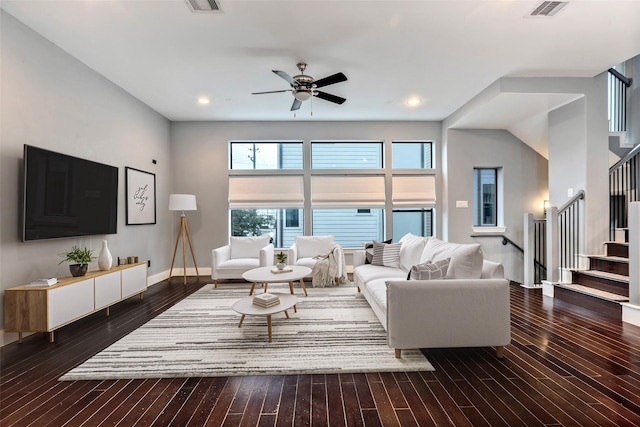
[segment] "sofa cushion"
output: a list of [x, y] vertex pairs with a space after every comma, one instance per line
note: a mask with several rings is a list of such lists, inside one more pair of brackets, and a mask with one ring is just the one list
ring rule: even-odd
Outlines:
[[460, 244], [445, 242], [435, 238], [432, 238], [428, 240], [421, 258], [422, 262], [429, 261], [434, 262], [450, 258], [450, 262], [445, 279], [478, 279], [481, 277], [483, 261], [483, 255], [480, 244]]
[[400, 253], [401, 245], [400, 243], [392, 244], [388, 244], [380, 242], [374, 240], [374, 253], [373, 258], [371, 264], [374, 265], [390, 267], [396, 268], [400, 268]]
[[386, 311], [387, 303], [387, 288], [386, 283], [387, 279], [377, 279], [367, 284], [367, 288], [374, 302], [384, 311]]
[[259, 259], [260, 251], [261, 249], [269, 244], [270, 236], [267, 235], [263, 236], [230, 236], [230, 259], [249, 258], [254, 258]]
[[[373, 260], [373, 242], [364, 242], [363, 244], [365, 251], [365, 264], [371, 264], [372, 258]], [[392, 243], [392, 239], [388, 239], [390, 240], [383, 241], [382, 243], [386, 243], [388, 244]]]
[[295, 236], [295, 241], [297, 249], [297, 254], [298, 258], [306, 258], [328, 253], [331, 249], [334, 243], [334, 235], [328, 235], [326, 236]]
[[428, 262], [416, 265], [412, 267], [408, 275], [407, 280], [430, 280], [441, 279], [446, 277], [447, 270], [450, 263], [450, 258], [446, 258], [448, 259], [437, 261], [433, 263]]
[[373, 280], [383, 278], [391, 280], [394, 279], [403, 279], [406, 277], [406, 273], [399, 269], [395, 268], [374, 265], [370, 264], [366, 265], [360, 265], [354, 269], [354, 282], [358, 285], [363, 285]]
[[400, 256], [400, 266], [404, 271], [408, 271], [415, 265], [420, 263], [420, 259], [427, 242], [429, 238], [427, 237], [418, 236], [408, 233], [400, 239], [399, 243], [401, 243]]

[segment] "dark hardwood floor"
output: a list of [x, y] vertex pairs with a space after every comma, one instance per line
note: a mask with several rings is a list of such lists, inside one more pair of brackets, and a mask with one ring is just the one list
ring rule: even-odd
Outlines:
[[435, 372], [320, 375], [265, 376], [209, 378], [57, 382], [59, 376], [201, 287], [206, 281], [197, 282], [194, 277], [186, 287], [176, 278], [173, 283], [163, 282], [150, 288], [143, 301], [133, 297], [111, 308], [111, 317], [98, 313], [58, 330], [55, 343], [49, 344], [45, 333], [28, 336], [22, 344], [13, 343], [1, 348], [0, 426], [143, 426], [147, 425], [162, 426], [283, 426], [325, 425], [334, 426], [420, 426], [441, 425], [464, 426], [578, 426], [640, 426], [640, 329], [555, 300], [542, 299], [541, 290], [526, 290], [515, 284], [511, 287], [512, 319], [512, 342], [505, 350], [505, 359], [497, 360], [491, 348], [426, 350], [425, 354], [435, 367]]

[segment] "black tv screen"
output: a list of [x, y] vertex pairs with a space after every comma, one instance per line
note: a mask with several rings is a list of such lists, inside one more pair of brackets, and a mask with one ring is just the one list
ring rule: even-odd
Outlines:
[[115, 234], [117, 230], [118, 170], [119, 168], [31, 146], [24, 145], [24, 182], [23, 225], [22, 241], [104, 234]]

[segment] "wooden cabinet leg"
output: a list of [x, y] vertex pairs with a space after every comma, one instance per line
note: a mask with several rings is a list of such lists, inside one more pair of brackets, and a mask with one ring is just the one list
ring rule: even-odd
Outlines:
[[401, 358], [401, 349], [396, 348], [395, 351], [395, 358]]
[[49, 342], [52, 343], [54, 342], [54, 331], [50, 331], [52, 332], [49, 332]]
[[18, 332], [18, 343], [22, 343], [23, 338], [22, 333], [23, 332]]
[[139, 296], [140, 296], [140, 300], [143, 300], [144, 296], [144, 293], [140, 293]]
[[110, 316], [110, 307], [106, 307], [105, 312], [106, 312], [106, 316]]

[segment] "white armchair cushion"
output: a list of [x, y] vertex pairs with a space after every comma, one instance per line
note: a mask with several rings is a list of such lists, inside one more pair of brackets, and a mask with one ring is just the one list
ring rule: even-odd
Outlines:
[[480, 244], [460, 244], [445, 242], [435, 238], [432, 238], [428, 240], [421, 258], [421, 262], [429, 261], [434, 262], [446, 259], [451, 258], [446, 277], [448, 279], [478, 279], [481, 277], [483, 264], [483, 255]]
[[254, 258], [259, 259], [260, 255], [260, 250], [269, 244], [270, 237], [267, 235], [263, 236], [230, 236], [231, 259], [250, 258]]
[[329, 235], [327, 236], [295, 236], [295, 243], [297, 250], [297, 258], [307, 258], [316, 256], [322, 254], [327, 254], [331, 249], [334, 243], [334, 235]]

